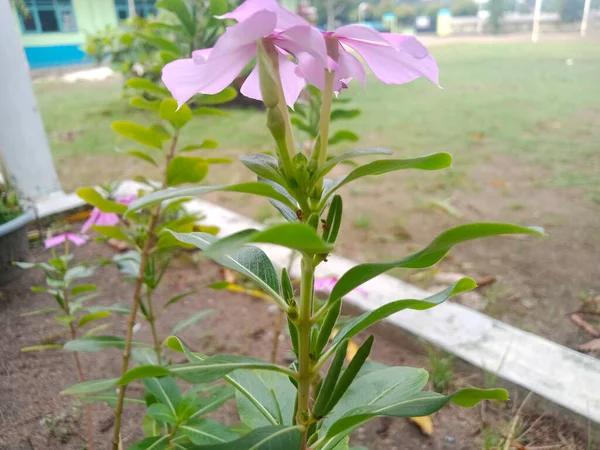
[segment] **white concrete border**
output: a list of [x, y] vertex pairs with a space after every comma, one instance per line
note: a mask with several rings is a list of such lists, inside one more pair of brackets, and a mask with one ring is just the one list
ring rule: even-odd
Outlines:
[[[477, 367], [497, 373], [499, 377], [516, 384], [595, 422], [600, 423], [600, 360], [580, 353], [528, 332], [523, 331], [456, 303], [448, 302], [425, 311], [406, 310], [385, 319], [389, 323], [424, 339], [467, 361]], [[374, 309], [391, 301], [407, 298], [426, 298], [430, 293], [388, 275], [380, 275], [364, 285], [368, 295], [354, 291], [343, 299], [349, 304], [365, 311]], [[219, 226], [221, 235], [227, 235], [249, 228], [265, 228], [260, 224], [217, 205], [195, 198], [187, 204], [190, 212], [203, 213], [207, 224]], [[339, 277], [357, 263], [347, 259], [332, 255], [327, 262], [317, 268], [317, 277], [333, 276]], [[284, 248], [266, 245], [262, 247], [277, 266], [288, 266], [291, 252]], [[141, 185], [133, 182], [123, 182], [118, 193], [135, 194]], [[299, 263], [292, 267], [293, 276], [299, 275]], [[55, 205], [45, 205], [45, 215], [52, 213], [48, 208]], [[76, 205], [75, 199], [66, 197], [68, 203]], [[65, 209], [64, 205], [54, 213]]]

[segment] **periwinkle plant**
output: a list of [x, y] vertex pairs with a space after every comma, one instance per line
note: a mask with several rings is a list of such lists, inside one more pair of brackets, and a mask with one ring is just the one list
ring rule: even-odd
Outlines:
[[[376, 416], [413, 417], [432, 414], [450, 402], [468, 408], [485, 399], [507, 400], [506, 390], [466, 388], [448, 395], [422, 391], [428, 379], [425, 370], [403, 367], [387, 367], [368, 361], [374, 338], [369, 336], [345, 367], [349, 340], [378, 321], [405, 309], [423, 310], [436, 306], [454, 295], [477, 287], [473, 280], [465, 277], [441, 292], [424, 299], [399, 299], [337, 326], [344, 296], [382, 273], [395, 268], [427, 268], [441, 260], [454, 245], [472, 239], [502, 234], [544, 234], [540, 229], [500, 223], [478, 223], [455, 227], [439, 235], [422, 250], [394, 261], [357, 265], [341, 276], [322, 305], [318, 306], [315, 297], [315, 268], [325, 263], [339, 240], [344, 200], [336, 191], [359, 178], [405, 169], [440, 170], [449, 167], [453, 158], [445, 152], [407, 159], [381, 159], [362, 165], [334, 180], [325, 178], [339, 163], [363, 155], [389, 155], [391, 150], [373, 149], [357, 150], [328, 159], [329, 128], [333, 98], [354, 79], [364, 83], [367, 74], [361, 62], [347, 48], [352, 47], [369, 65], [377, 78], [388, 84], [402, 84], [422, 76], [437, 84], [437, 64], [414, 37], [381, 34], [362, 26], [345, 26], [334, 32], [322, 33], [272, 0], [249, 0], [224, 17], [239, 20], [217, 42], [214, 48], [166, 65], [162, 79], [181, 106], [195, 94], [214, 94], [225, 87], [255, 55], [258, 64], [242, 88], [242, 94], [263, 100], [266, 108], [267, 126], [275, 142], [276, 156], [260, 154], [242, 156], [241, 162], [258, 176], [258, 181], [230, 185], [167, 189], [150, 193], [131, 203], [124, 215], [131, 218], [142, 208], [156, 207], [167, 200], [219, 191], [235, 192], [266, 197], [288, 222], [261, 231], [250, 229], [219, 239], [207, 233], [164, 230], [183, 244], [200, 248], [205, 256], [252, 279], [286, 313], [295, 360], [288, 368], [240, 355], [205, 355], [192, 351], [175, 335], [165, 340], [171, 350], [185, 354], [188, 364], [146, 364], [131, 369], [118, 379], [100, 380], [71, 388], [71, 392], [88, 392], [123, 386], [137, 379], [155, 383], [172, 383], [172, 376], [207, 389], [206, 384], [223, 379], [234, 389], [242, 426], [226, 427], [199, 416], [208, 410], [192, 393], [186, 402], [175, 388], [154, 393], [147, 412], [147, 421], [157, 427], [146, 427], [148, 437], [131, 448], [140, 449], [188, 448], [193, 449], [347, 450], [350, 432]], [[310, 153], [298, 151], [288, 110], [306, 83], [321, 90], [318, 132]], [[301, 254], [300, 291], [297, 295], [286, 269], [279, 276], [268, 256], [252, 243], [278, 244]], [[332, 339], [333, 328], [339, 329]]]

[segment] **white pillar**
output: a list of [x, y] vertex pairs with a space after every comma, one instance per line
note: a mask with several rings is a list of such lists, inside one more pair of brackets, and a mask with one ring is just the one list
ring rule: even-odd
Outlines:
[[585, 1], [582, 20], [581, 24], [580, 33], [581, 37], [584, 37], [586, 34], [589, 18], [591, 4], [591, 0], [585, 0]]
[[28, 63], [21, 43], [15, 19], [8, 0], [0, 0], [0, 158], [4, 163], [6, 172], [23, 201], [35, 201], [48, 194], [62, 190], [53, 163], [42, 119], [36, 101], [31, 83]]
[[542, 0], [535, 0], [534, 14], [533, 23], [532, 36], [531, 38], [533, 42], [537, 42], [539, 40], [540, 28], [540, 20], [541, 14]]

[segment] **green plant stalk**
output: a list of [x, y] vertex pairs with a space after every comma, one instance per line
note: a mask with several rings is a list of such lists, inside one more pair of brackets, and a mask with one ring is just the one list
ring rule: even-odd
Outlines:
[[162, 344], [158, 336], [156, 325], [156, 318], [154, 314], [152, 294], [153, 294], [153, 289], [147, 289], [147, 306], [148, 314], [147, 321], [149, 322], [153, 339], [154, 348], [156, 355], [158, 364], [162, 366]]
[[[296, 325], [298, 330], [298, 357], [299, 361], [298, 382], [298, 413], [297, 422], [307, 428], [310, 423], [311, 418], [310, 409], [310, 393], [311, 381], [313, 377], [312, 364], [310, 353], [310, 339], [312, 323], [311, 320], [313, 291], [314, 287], [314, 268], [312, 262], [313, 257], [310, 255], [303, 255], [301, 270], [301, 301], [299, 315]], [[306, 449], [306, 442], [307, 436], [305, 430], [303, 438], [303, 444], [302, 449]]]
[[[330, 118], [333, 99], [333, 88], [335, 72], [334, 71], [325, 69], [325, 82], [324, 89], [322, 92], [322, 98], [319, 128], [319, 144], [315, 149], [315, 151], [312, 156], [312, 160], [317, 163], [317, 167], [322, 165], [326, 162], [329, 132]], [[323, 181], [319, 180], [316, 186], [316, 192], [319, 197], [323, 185]]]
[[[158, 224], [161, 208], [159, 203], [153, 210], [148, 228], [147, 236], [140, 257], [140, 266], [136, 280], [131, 311], [128, 322], [122, 364], [121, 376], [125, 374], [128, 370], [130, 361], [134, 326], [136, 321], [138, 311], [141, 300], [145, 268], [148, 261], [154, 244], [156, 228]], [[115, 410], [115, 420], [112, 446], [112, 450], [120, 450], [120, 434], [125, 396], [127, 385], [122, 385], [119, 389], [119, 393]], [[173, 137], [169, 151], [166, 157], [166, 161], [162, 185], [162, 189], [166, 188], [167, 184], [167, 168], [174, 156], [178, 140], [178, 130]]]
[[[91, 409], [91, 405], [87, 404], [84, 407], [86, 413], [88, 450], [94, 450], [93, 427], [93, 418]], [[86, 377], [78, 352], [73, 352], [73, 356], [78, 373], [79, 381], [82, 382], [86, 382]], [[69, 294], [68, 286], [65, 286], [64, 294], [63, 296], [64, 310], [66, 315], [70, 317]], [[72, 321], [69, 323], [70, 333], [73, 340], [77, 340], [77, 331]], [[65, 255], [68, 254], [68, 240], [65, 240]], [[65, 263], [65, 274], [67, 269], [66, 268], [68, 263]]]

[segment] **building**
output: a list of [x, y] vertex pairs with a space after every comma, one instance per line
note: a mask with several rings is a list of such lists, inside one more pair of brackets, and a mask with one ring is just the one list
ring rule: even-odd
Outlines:
[[[77, 64], [90, 61], [81, 48], [87, 34], [94, 33], [104, 29], [108, 26], [118, 26], [119, 22], [129, 16], [128, 0], [23, 0], [30, 14], [23, 14], [14, 10], [13, 12], [19, 25], [22, 43], [24, 48], [31, 68], [38, 68]], [[134, 0], [137, 14], [144, 17], [155, 12], [155, 0]]]
[[[117, 27], [121, 21], [129, 16], [128, 0], [22, 0], [29, 11], [28, 15], [12, 10], [19, 25], [22, 43], [31, 68], [40, 68], [79, 64], [92, 61], [81, 49], [87, 34], [92, 34], [105, 29], [108, 26]], [[138, 16], [145, 17], [156, 12], [155, 4], [157, 0], [134, 0], [135, 9]], [[282, 5], [296, 11], [297, 0], [282, 0]]]

